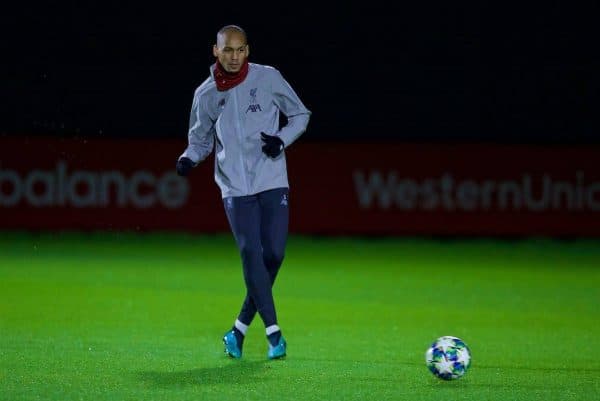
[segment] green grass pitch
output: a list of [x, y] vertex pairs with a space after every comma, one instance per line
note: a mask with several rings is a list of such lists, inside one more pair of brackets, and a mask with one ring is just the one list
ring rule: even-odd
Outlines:
[[[600, 242], [592, 240], [560, 241], [541, 239], [502, 241], [487, 239], [442, 240], [401, 238], [374, 239], [290, 237], [284, 264], [274, 290], [280, 325], [288, 342], [288, 358], [280, 361], [267, 361], [263, 323], [257, 318], [247, 334], [243, 360], [226, 359], [220, 338], [236, 317], [244, 292], [239, 256], [230, 235], [198, 236], [179, 234], [46, 234], [0, 233], [0, 400], [501, 400], [592, 400], [600, 394]], [[448, 383], [435, 378], [425, 367], [424, 354], [431, 341], [442, 335], [459, 336], [470, 346], [473, 364], [465, 377]]]

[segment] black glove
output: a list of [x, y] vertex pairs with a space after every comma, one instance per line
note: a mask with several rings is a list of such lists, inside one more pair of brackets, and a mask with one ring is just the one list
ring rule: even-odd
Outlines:
[[182, 157], [177, 161], [176, 168], [177, 174], [180, 176], [186, 176], [190, 173], [191, 169], [195, 166], [192, 160], [186, 157]]
[[284, 148], [284, 142], [277, 136], [268, 135], [261, 131], [261, 137], [264, 144], [262, 147], [262, 151], [268, 156], [272, 158], [275, 158], [280, 155]]

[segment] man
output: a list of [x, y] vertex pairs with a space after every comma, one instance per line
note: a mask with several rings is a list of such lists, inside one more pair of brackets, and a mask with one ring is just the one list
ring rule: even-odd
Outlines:
[[[210, 69], [210, 77], [199, 86], [194, 95], [188, 137], [189, 145], [177, 162], [178, 175], [187, 176], [192, 168], [207, 157], [215, 147], [215, 180], [221, 190], [226, 214], [241, 255], [247, 294], [232, 329], [223, 336], [226, 354], [233, 358], [241, 358], [245, 333], [258, 311], [265, 326], [268, 343], [268, 359], [285, 357], [287, 345], [278, 326], [272, 291], [272, 287], [283, 260], [288, 228], [288, 184], [284, 149], [291, 145], [306, 129], [311, 114], [287, 82], [275, 68], [248, 62], [249, 48], [244, 30], [236, 25], [228, 25], [219, 30], [213, 50], [216, 62]], [[288, 118], [287, 124], [280, 129], [279, 120], [280, 111]]]

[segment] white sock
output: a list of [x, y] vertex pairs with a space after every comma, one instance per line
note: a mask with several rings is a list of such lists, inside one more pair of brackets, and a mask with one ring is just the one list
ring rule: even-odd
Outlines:
[[234, 325], [245, 337], [248, 327], [250, 326], [246, 325], [237, 319], [236, 320], [234, 324]]
[[280, 329], [278, 325], [272, 325], [266, 328], [266, 335], [268, 336], [278, 331], [280, 331]]

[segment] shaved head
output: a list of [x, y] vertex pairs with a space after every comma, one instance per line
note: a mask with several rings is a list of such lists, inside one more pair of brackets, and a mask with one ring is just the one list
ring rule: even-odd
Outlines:
[[234, 73], [239, 72], [246, 61], [249, 54], [249, 48], [245, 31], [241, 27], [234, 25], [227, 25], [220, 29], [217, 34], [217, 41], [213, 48], [213, 54], [218, 60], [221, 65], [227, 72]]
[[226, 25], [219, 30], [217, 34], [216, 47], [222, 48], [228, 36], [233, 35], [242, 37], [244, 42], [247, 43], [247, 36], [245, 31], [240, 27], [236, 25]]

